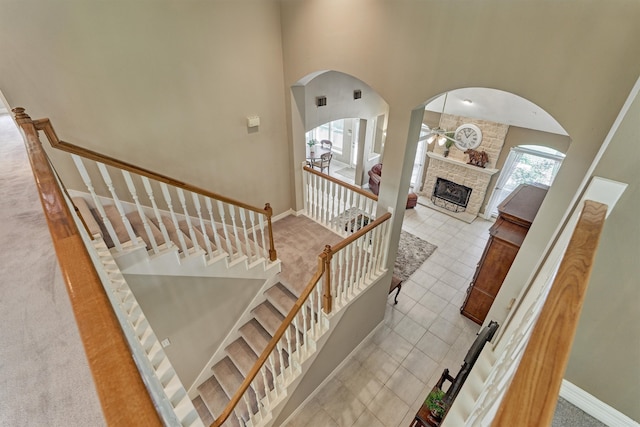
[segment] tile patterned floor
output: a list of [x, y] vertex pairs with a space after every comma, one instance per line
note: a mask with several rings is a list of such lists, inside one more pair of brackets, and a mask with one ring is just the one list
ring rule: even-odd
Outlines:
[[364, 343], [335, 376], [313, 396], [297, 414], [288, 420], [286, 427], [348, 427], [385, 427], [408, 426], [423, 400], [444, 369], [449, 368], [455, 375], [479, 329], [478, 325], [460, 315], [459, 308], [464, 301], [465, 293], [488, 237], [488, 230], [492, 223], [479, 218], [468, 224], [419, 204], [414, 210], [406, 210], [403, 229], [437, 245], [438, 249], [403, 285], [398, 304], [394, 306], [392, 296], [388, 300], [384, 323], [368, 341]]

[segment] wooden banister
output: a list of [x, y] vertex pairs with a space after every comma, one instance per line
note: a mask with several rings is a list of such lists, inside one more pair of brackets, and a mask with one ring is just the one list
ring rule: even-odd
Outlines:
[[606, 205], [586, 200], [584, 207], [560, 265], [558, 271], [514, 377], [493, 421], [492, 426], [498, 427], [551, 425], [560, 388], [568, 360], [584, 299], [607, 209]]
[[381, 216], [355, 232], [344, 239], [342, 241], [331, 247], [332, 255], [344, 248], [376, 227], [391, 218], [391, 213], [387, 212]]
[[303, 166], [303, 170], [323, 178], [331, 182], [335, 183], [339, 185], [347, 188], [355, 192], [372, 200], [376, 201], [378, 200], [378, 196], [374, 194], [359, 187], [352, 185], [340, 180], [325, 174], [319, 172], [307, 166]]
[[268, 203], [264, 208], [257, 207], [181, 181], [117, 159], [99, 153], [73, 144], [59, 139], [49, 119], [47, 118], [32, 120], [25, 112], [24, 108], [19, 107], [12, 110], [17, 114], [27, 116], [23, 120], [30, 123], [39, 131], [43, 131], [52, 147], [68, 153], [73, 154], [98, 162], [133, 173], [207, 197], [265, 215], [267, 219], [270, 243], [269, 253], [271, 262], [277, 260], [277, 254], [274, 245], [271, 221], [272, 211]]
[[37, 129], [28, 115], [20, 108], [15, 108], [13, 112], [26, 137], [25, 143], [43, 208], [72, 307], [100, 401], [106, 423], [110, 426], [128, 426], [133, 425], [158, 426], [162, 424], [130, 353], [128, 344], [75, 223], [39, 139]]
[[222, 425], [231, 414], [252, 382], [275, 348], [293, 321], [293, 320], [315, 288], [316, 284], [321, 278], [325, 270], [325, 254], [324, 252], [318, 256], [318, 265], [315, 273], [308, 283], [306, 287], [266, 347], [263, 351], [251, 370], [247, 375], [238, 390], [230, 400], [225, 409], [210, 427], [218, 427]]

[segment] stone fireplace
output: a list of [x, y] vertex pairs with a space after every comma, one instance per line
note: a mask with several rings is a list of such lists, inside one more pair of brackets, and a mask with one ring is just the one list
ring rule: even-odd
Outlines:
[[[498, 172], [494, 167], [502, 148], [509, 125], [445, 114], [440, 117], [440, 127], [447, 129], [455, 129], [463, 123], [472, 123], [481, 128], [483, 135], [482, 144], [475, 150], [487, 152], [490, 161], [485, 168], [467, 164], [467, 155], [453, 146], [448, 157], [443, 157], [444, 148], [435, 144], [432, 152], [428, 152], [429, 161], [424, 184], [422, 188], [422, 195], [429, 199], [426, 203], [429, 207], [470, 223], [477, 217], [486, 195], [492, 175]], [[439, 179], [449, 181], [461, 186], [471, 189], [465, 210], [456, 209], [431, 199]]]

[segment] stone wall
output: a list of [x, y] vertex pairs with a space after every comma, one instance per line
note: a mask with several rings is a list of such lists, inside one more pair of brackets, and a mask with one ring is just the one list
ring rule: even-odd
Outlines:
[[[453, 131], [463, 124], [475, 124], [482, 130], [482, 141], [479, 147], [476, 148], [477, 151], [485, 151], [489, 158], [489, 163], [485, 166], [488, 168], [495, 168], [496, 163], [502, 148], [509, 126], [505, 124], [498, 123], [465, 117], [446, 114], [442, 114], [440, 120], [440, 127], [447, 130]], [[451, 158], [466, 163], [469, 157], [452, 145], [449, 156]], [[433, 151], [441, 155], [446, 147], [440, 146], [436, 143]]]

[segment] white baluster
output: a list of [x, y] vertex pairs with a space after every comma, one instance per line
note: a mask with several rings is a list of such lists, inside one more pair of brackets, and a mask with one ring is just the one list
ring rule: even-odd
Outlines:
[[245, 209], [243, 208], [238, 208], [239, 211], [242, 228], [245, 241], [246, 255], [249, 262], [253, 261], [252, 260], [250, 240], [249, 240], [247, 227], [246, 224], [246, 218]]
[[220, 217], [223, 230], [224, 237], [226, 241], [227, 251], [229, 253], [229, 257], [233, 258], [234, 252], [227, 228], [225, 211], [224, 210], [224, 206], [221, 201], [217, 200], [216, 203], [218, 208], [218, 212]]
[[265, 365], [266, 364], [263, 364], [260, 370], [263, 380], [265, 396], [266, 403], [269, 408], [269, 410], [271, 410], [270, 406], [271, 406], [270, 392], [267, 373], [266, 374], [267, 369]]
[[113, 242], [117, 251], [122, 252], [123, 248], [115, 230], [112, 224], [107, 216], [103, 206], [97, 194], [96, 193], [89, 175], [80, 157], [76, 155], [72, 155], [73, 160], [79, 173], [91, 196], [95, 206], [98, 211], [107, 231]]
[[[308, 331], [309, 331], [307, 315], [308, 307], [306, 300], [301, 309], [302, 313], [303, 333], [303, 345], [306, 352], [308, 349]], [[312, 294], [313, 296], [312, 292], [309, 297], [309, 299], [312, 304]]]
[[342, 292], [341, 296], [343, 300], [347, 298], [346, 297], [348, 290], [350, 275], [350, 273], [353, 268], [351, 261], [351, 249], [352, 245], [349, 245], [340, 252], [344, 252], [344, 271], [342, 287]]
[[263, 410], [263, 406], [261, 405], [258, 391], [257, 386], [255, 383], [257, 379], [253, 378], [255, 379], [250, 383], [250, 389], [254, 392], [256, 400], [257, 408], [257, 415], [258, 413], [262, 419], [264, 417]]
[[309, 181], [308, 177], [308, 173], [306, 170], [302, 169], [303, 187], [302, 185], [303, 191], [303, 206], [307, 213], [308, 214], [309, 191], [308, 182]]
[[134, 183], [130, 173], [128, 171], [122, 170], [122, 173], [130, 193], [134, 201], [137, 208], [138, 213], [141, 219], [142, 223], [151, 245], [154, 253], [158, 253], [159, 251], [157, 243], [147, 219], [146, 215], [140, 203]]
[[265, 258], [267, 257], [265, 253], [261, 251], [258, 243], [259, 239], [257, 231], [255, 213], [254, 211], [249, 211], [249, 219], [251, 226], [252, 235], [252, 239], [254, 243], [254, 248], [257, 259], [261, 257]]
[[213, 253], [211, 245], [205, 226], [204, 220], [202, 215], [202, 211], [199, 197], [197, 194], [192, 192], [192, 199], [199, 221], [201, 231], [204, 239], [206, 250], [209, 255], [210, 259], [213, 257]]
[[316, 322], [318, 327], [316, 331], [318, 335], [322, 332], [321, 315], [322, 309], [322, 281], [320, 280], [316, 286], [315, 289], [316, 289], [317, 305], [317, 318]]
[[272, 374], [273, 384], [275, 396], [277, 399], [279, 395], [277, 376], [277, 372], [275, 366], [274, 359], [275, 357], [273, 351], [269, 354], [268, 359]]
[[265, 228], [265, 215], [263, 214], [259, 214], [258, 217], [259, 222], [259, 226], [261, 237], [262, 247], [264, 252], [264, 256], [266, 259], [270, 259], [268, 252], [268, 248], [270, 247], [270, 243], [268, 246], [266, 241], [264, 232]]
[[[345, 187], [341, 186], [338, 186], [337, 191], [337, 207], [336, 218], [341, 215], [344, 211], [343, 201], [344, 197]], [[336, 220], [333, 228], [336, 231], [340, 234], [344, 233], [340, 231], [341, 223], [341, 221]]]
[[315, 317], [316, 319], [315, 312], [316, 312], [314, 302], [314, 292], [312, 291], [309, 296], [310, 318], [310, 329], [312, 334], [316, 339], [316, 326]]
[[235, 414], [237, 418], [238, 422], [240, 426], [246, 426], [246, 424], [243, 419], [242, 419], [240, 415], [238, 415], [237, 411], [234, 411]]
[[325, 178], [321, 178], [321, 214], [321, 222], [322, 224], [326, 224], [328, 222], [327, 217], [327, 190], [328, 182]]
[[[300, 360], [301, 356], [300, 349], [301, 351], [301, 343], [300, 336], [305, 334], [300, 334], [300, 329], [298, 323], [298, 317], [300, 314], [298, 313], [294, 318], [293, 324], [294, 328], [294, 334], [296, 341], [296, 351], [298, 356], [298, 360]], [[303, 305], [302, 310], [304, 310], [305, 309]]]
[[131, 241], [133, 245], [137, 244], [137, 237], [134, 232], [128, 219], [114, 187], [112, 180], [109, 173], [104, 164], [97, 162], [97, 165], [102, 177], [110, 192], [116, 208], [121, 217], [124, 226]]
[[154, 213], [156, 217], [157, 222], [163, 236], [165, 243], [169, 249], [171, 247], [175, 244], [170, 240], [168, 233], [163, 221], [155, 199], [149, 179], [143, 176], [141, 178], [146, 192], [151, 202]]
[[388, 220], [384, 222], [385, 226], [385, 230], [383, 240], [383, 254], [384, 254], [382, 262], [382, 266], [387, 266], [388, 256], [389, 249], [388, 251], [389, 241], [389, 236], [391, 229], [389, 224], [392, 221]]
[[239, 256], [243, 256], [242, 243], [239, 238], [235, 215], [235, 206], [231, 204], [228, 204], [229, 214], [231, 218], [232, 225], [232, 229], [235, 239], [236, 246]]
[[329, 186], [329, 193], [328, 214], [328, 218], [329, 224], [330, 226], [331, 222], [335, 217], [335, 212], [334, 214], [335, 206], [335, 192], [337, 188], [337, 184], [330, 181]]
[[178, 195], [179, 200], [181, 204], [188, 230], [190, 238], [192, 242], [194, 251], [199, 251], [200, 249], [196, 235], [192, 225], [191, 218], [186, 205], [186, 198], [184, 192], [182, 188], [176, 187], [176, 191]]
[[[283, 354], [282, 354], [284, 350], [283, 349], [281, 343], [281, 339], [276, 345], [276, 349], [278, 353], [280, 364], [280, 377], [281, 375], [283, 381], [283, 385], [285, 384], [284, 379], [285, 381], [285, 367]], [[288, 362], [291, 362], [290, 358]]]
[[[251, 406], [247, 397], [247, 393], [248, 391], [247, 389], [243, 395], [243, 399], [245, 404], [247, 408], [248, 418], [248, 420], [251, 420], [253, 411], [252, 410]], [[246, 423], [244, 423], [240, 425], [246, 425]]]
[[[214, 236], [214, 241], [216, 248], [219, 253], [223, 251], [218, 233], [213, 212], [213, 208], [212, 206], [211, 199], [205, 196], [205, 202], [207, 209], [210, 218], [211, 226]], [[208, 235], [208, 234], [205, 227], [205, 234]]]
[[289, 361], [290, 367], [291, 367], [293, 356], [292, 350], [291, 339], [290, 327], [288, 327], [285, 332], [285, 336], [287, 347], [287, 352], [289, 356]]
[[182, 233], [180, 230], [178, 222], [172, 203], [170, 192], [168, 186], [164, 183], [160, 183], [161, 188], [165, 201], [170, 212], [171, 218], [178, 237], [180, 246], [185, 256], [188, 254], [188, 249]]

